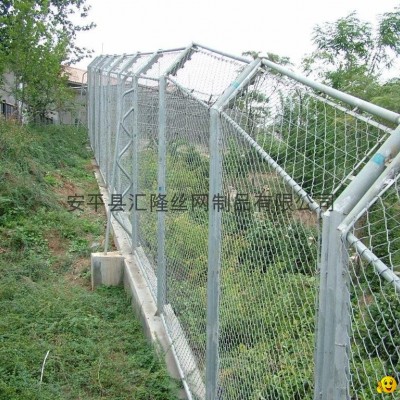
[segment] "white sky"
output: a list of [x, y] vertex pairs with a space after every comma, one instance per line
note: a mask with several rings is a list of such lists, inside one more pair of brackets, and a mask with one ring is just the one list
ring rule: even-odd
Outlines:
[[[297, 64], [304, 55], [312, 50], [311, 36], [313, 27], [317, 24], [334, 21], [356, 10], [361, 19], [375, 23], [377, 15], [390, 11], [400, 4], [400, 0], [279, 0], [268, 1], [254, 0], [126, 0], [87, 0], [92, 7], [88, 20], [95, 22], [98, 26], [92, 31], [79, 33], [78, 44], [95, 50], [95, 55], [131, 53], [138, 51], [149, 51], [187, 46], [191, 42], [195, 42], [238, 55], [247, 50], [277, 53], [282, 56], [288, 56]], [[86, 60], [77, 65], [85, 68], [90, 60]]]

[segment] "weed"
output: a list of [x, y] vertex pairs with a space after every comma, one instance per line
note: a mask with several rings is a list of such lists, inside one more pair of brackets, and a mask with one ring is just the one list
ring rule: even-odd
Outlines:
[[[92, 293], [89, 289], [90, 273], [87, 262], [94, 243], [101, 243], [104, 225], [103, 212], [86, 212], [79, 214], [68, 211], [66, 197], [74, 194], [71, 189], [86, 193], [98, 193], [98, 186], [90, 172], [90, 154], [86, 148], [87, 136], [85, 131], [74, 128], [51, 126], [22, 127], [0, 120], [0, 306], [1, 310], [0, 329], [0, 399], [26, 400], [103, 399], [152, 399], [167, 400], [176, 398], [176, 383], [170, 379], [164, 366], [146, 340], [139, 323], [133, 316], [129, 302], [120, 288], [101, 288]], [[40, 382], [42, 362], [48, 351], [42, 382]]]

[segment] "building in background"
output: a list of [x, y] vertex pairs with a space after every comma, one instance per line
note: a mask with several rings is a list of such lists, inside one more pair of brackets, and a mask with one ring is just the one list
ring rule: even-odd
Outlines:
[[[45, 119], [39, 122], [72, 125], [86, 125], [86, 100], [87, 78], [87, 74], [85, 70], [80, 69], [68, 66], [64, 66], [64, 70], [68, 76], [68, 85], [73, 92], [73, 97], [71, 102], [61, 109], [56, 110], [49, 112]], [[14, 95], [16, 82], [15, 77], [13, 73], [4, 73], [3, 80], [0, 86], [0, 114], [7, 119], [18, 119], [18, 116], [23, 115], [23, 105], [17, 101]]]
[[13, 94], [16, 83], [15, 79], [14, 74], [10, 73], [5, 73], [3, 76], [3, 80], [0, 89], [1, 113], [4, 117], [8, 119], [13, 118], [17, 118], [18, 112], [18, 105], [16, 100]]
[[64, 66], [64, 70], [68, 76], [68, 86], [73, 90], [74, 94], [73, 99], [70, 105], [56, 112], [53, 118], [55, 123], [71, 125], [82, 125], [86, 126], [87, 117], [86, 108], [87, 75], [87, 71], [77, 68], [69, 66]]

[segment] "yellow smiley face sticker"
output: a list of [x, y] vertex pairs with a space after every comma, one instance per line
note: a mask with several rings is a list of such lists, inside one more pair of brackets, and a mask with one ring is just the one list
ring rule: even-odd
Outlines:
[[377, 392], [380, 393], [392, 393], [396, 390], [397, 384], [396, 380], [393, 377], [389, 376], [385, 376], [385, 377], [381, 379], [382, 380], [378, 382]]

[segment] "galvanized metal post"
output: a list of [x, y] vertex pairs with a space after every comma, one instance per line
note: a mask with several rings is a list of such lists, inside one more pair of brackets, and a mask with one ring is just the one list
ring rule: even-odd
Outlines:
[[101, 63], [96, 67], [95, 86], [96, 89], [94, 93], [95, 108], [94, 117], [95, 118], [94, 125], [94, 138], [93, 149], [95, 157], [97, 164], [99, 164], [99, 156], [97, 151], [98, 149], [98, 144], [100, 136], [100, 115], [101, 81], [101, 65], [108, 59], [105, 56]]
[[353, 215], [352, 209], [357, 213], [359, 203], [374, 183], [385, 169], [385, 164], [399, 153], [400, 145], [399, 126], [382, 145], [376, 153], [334, 203], [333, 211], [325, 213], [323, 220], [323, 232], [322, 253], [320, 269], [321, 273], [319, 305], [316, 355], [315, 390], [314, 398], [319, 400], [338, 399], [350, 399], [350, 370], [349, 366], [350, 348], [350, 324], [351, 324], [348, 262], [348, 257], [343, 232], [343, 222], [347, 214]]
[[108, 56], [107, 61], [103, 64], [99, 70], [100, 74], [99, 78], [100, 82], [99, 104], [99, 111], [97, 119], [99, 122], [99, 127], [98, 132], [99, 134], [97, 142], [97, 153], [98, 157], [97, 162], [99, 166], [100, 172], [105, 182], [106, 180], [105, 175], [103, 171], [103, 161], [101, 155], [101, 148], [103, 139], [105, 135], [106, 113], [107, 108], [106, 105], [107, 101], [106, 92], [106, 86], [104, 78], [104, 74], [107, 69], [112, 62], [115, 56]]
[[93, 102], [94, 106], [93, 121], [94, 134], [93, 135], [93, 142], [92, 146], [96, 161], [98, 163], [99, 156], [97, 152], [98, 147], [98, 143], [100, 136], [100, 108], [101, 86], [101, 68], [103, 64], [107, 61], [107, 56], [104, 56], [101, 60], [96, 66], [94, 70], [94, 85], [95, 91], [94, 89], [93, 96], [94, 100]]
[[93, 81], [93, 64], [97, 59], [97, 58], [90, 64], [89, 65], [87, 71], [88, 71], [87, 82], [87, 90], [86, 105], [87, 115], [86, 113], [88, 132], [89, 136], [90, 146], [92, 146], [92, 136], [93, 132], [92, 121], [92, 112], [93, 114], [92, 107], [92, 101]]
[[[111, 182], [109, 187], [109, 191], [110, 195], [114, 193], [115, 189], [118, 193], [118, 189], [115, 187], [116, 175], [116, 169], [119, 156], [119, 144], [121, 131], [122, 117], [122, 111], [123, 91], [123, 86], [127, 78], [126, 76], [122, 79], [122, 74], [133, 64], [136, 59], [137, 55], [134, 55], [133, 58], [123, 65], [118, 74], [117, 114], [116, 117], [117, 125], [112, 167]], [[111, 226], [112, 211], [109, 211], [107, 221], [106, 234], [105, 239], [104, 252], [107, 253], [109, 244], [109, 238]]]
[[214, 195], [222, 195], [222, 162], [223, 158], [222, 153], [222, 133], [221, 112], [224, 106], [229, 103], [242, 87], [247, 85], [251, 79], [258, 71], [261, 61], [255, 60], [246, 66], [233, 83], [229, 86], [210, 110], [210, 138], [209, 142], [210, 156], [210, 162], [209, 207], [209, 222], [208, 255], [207, 294], [207, 320], [206, 353], [206, 400], [216, 400], [218, 391], [219, 351], [219, 309], [220, 287], [221, 245], [221, 234], [222, 212], [214, 207], [213, 199]]
[[89, 130], [90, 144], [93, 150], [94, 135], [95, 117], [95, 107], [94, 98], [95, 88], [96, 66], [100, 61], [100, 57], [97, 57], [93, 62], [89, 64], [88, 69], [88, 124]]
[[[132, 157], [132, 168], [131, 172], [132, 186], [132, 195], [134, 199], [138, 192], [138, 137], [139, 133], [138, 120], [138, 78], [135, 74], [133, 77], [133, 119], [132, 142], [132, 147], [131, 151]], [[131, 215], [131, 232], [132, 254], [133, 254], [138, 246], [138, 216], [134, 206]]]
[[[332, 240], [335, 247], [331, 247], [333, 261], [332, 264], [336, 266], [335, 315], [335, 332], [334, 343], [335, 349], [334, 364], [334, 397], [338, 399], [346, 399], [350, 400], [350, 383], [351, 379], [350, 370], [350, 359], [351, 345], [350, 338], [351, 316], [350, 282], [349, 265], [349, 259], [346, 242], [342, 238], [341, 232], [338, 231], [338, 227], [345, 217], [341, 212], [332, 211], [332, 221], [334, 230]], [[337, 254], [333, 253], [333, 248], [337, 248]]]
[[[167, 75], [180, 68], [180, 63], [191, 53], [191, 45], [184, 49], [177, 59], [169, 67], [159, 79], [159, 116], [158, 141], [158, 194], [162, 195], [166, 194], [166, 171], [167, 167], [166, 158], [166, 132], [167, 128], [166, 113], [166, 99]], [[165, 213], [161, 212], [158, 215], [157, 238], [158, 236], [157, 259], [157, 310], [158, 316], [162, 314], [166, 302], [167, 282], [165, 250]]]
[[[133, 116], [132, 147], [132, 192], [133, 196], [138, 195], [138, 186], [139, 160], [138, 158], [139, 154], [138, 150], [140, 130], [139, 129], [139, 122], [138, 118], [139, 112], [139, 93], [138, 95], [139, 87], [139, 79], [154, 63], [160, 55], [159, 52], [153, 53], [147, 61], [133, 76], [133, 109], [134, 107]], [[131, 215], [131, 230], [132, 250], [133, 254], [138, 246], [138, 214], [135, 206]]]
[[[112, 139], [112, 129], [116, 128], [115, 126], [111, 127], [111, 114], [113, 111], [109, 106], [106, 114], [108, 118], [106, 130], [106, 173], [105, 175], [107, 186], [110, 187], [110, 184], [112, 172], [112, 159], [111, 155]], [[111, 92], [112, 88], [115, 88], [115, 80], [111, 81], [111, 74], [118, 65], [119, 65], [125, 56], [121, 55], [112, 63], [108, 69], [107, 74], [107, 89], [106, 91], [108, 100], [113, 98]], [[110, 189], [113, 190], [113, 188]]]
[[94, 149], [95, 117], [95, 103], [96, 79], [96, 68], [103, 58], [103, 56], [99, 56], [90, 63], [88, 67], [88, 85], [87, 108], [88, 112], [87, 114], [90, 143], [92, 149]]
[[323, 216], [322, 252], [320, 270], [320, 287], [317, 337], [315, 383], [315, 393], [314, 397], [316, 400], [349, 399], [350, 388], [349, 390], [350, 377], [349, 362], [350, 340], [350, 297], [348, 287], [348, 257], [345, 245], [337, 228], [344, 219], [344, 214], [334, 209], [331, 211], [327, 211]]
[[319, 272], [320, 276], [319, 293], [319, 298], [317, 312], [317, 323], [315, 346], [315, 363], [314, 380], [315, 384], [314, 393], [314, 399], [317, 400], [322, 399], [323, 389], [323, 382], [324, 360], [326, 355], [325, 344], [325, 330], [328, 316], [327, 309], [327, 304], [326, 300], [327, 296], [327, 285], [328, 269], [327, 271], [328, 264], [329, 236], [330, 232], [329, 227], [329, 216], [325, 215], [322, 215], [322, 226], [321, 249]]
[[217, 397], [217, 389], [219, 361], [219, 312], [220, 280], [221, 244], [221, 229], [222, 215], [220, 211], [213, 207], [213, 195], [222, 194], [222, 169], [221, 142], [221, 123], [219, 111], [211, 107], [210, 114], [210, 179], [209, 202], [209, 228], [208, 251], [207, 299], [207, 335], [206, 358], [206, 400], [215, 400]]
[[[158, 141], [158, 195], [166, 195], [166, 127], [166, 76], [161, 76], [159, 80], [159, 118]], [[167, 285], [165, 251], [165, 213], [161, 212], [158, 215], [158, 227], [157, 234], [158, 240], [157, 263], [157, 310], [158, 316], [162, 314], [166, 300], [166, 289]]]
[[97, 119], [98, 128], [97, 130], [96, 147], [95, 151], [96, 155], [97, 163], [99, 167], [100, 173], [102, 176], [102, 168], [101, 145], [103, 134], [104, 109], [104, 88], [103, 71], [111, 61], [109, 56], [106, 56], [105, 62], [102, 66], [98, 68], [99, 90], [97, 94], [98, 111], [96, 119]]

